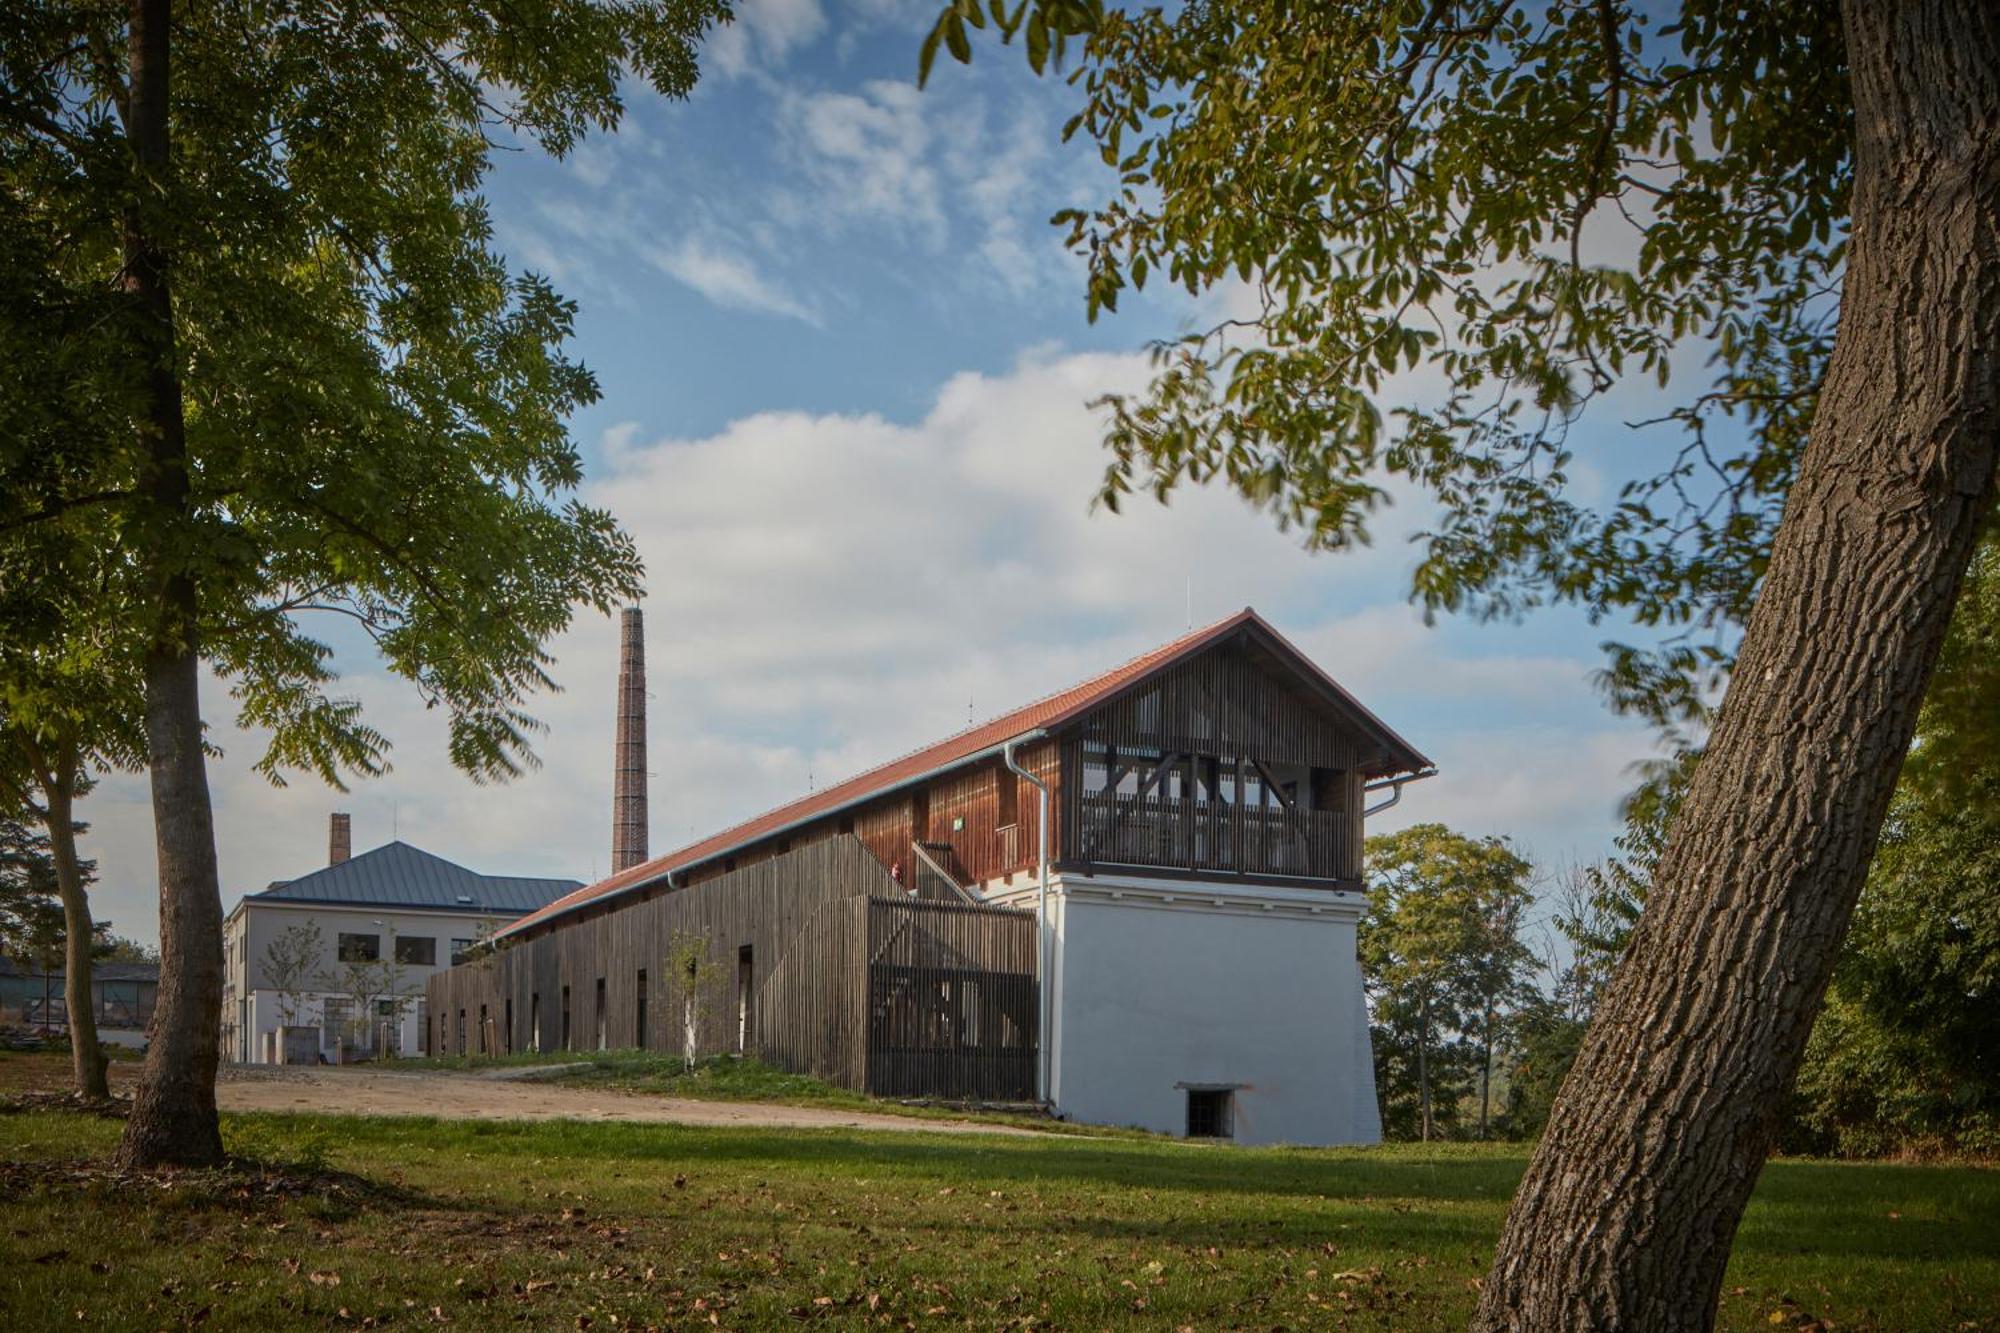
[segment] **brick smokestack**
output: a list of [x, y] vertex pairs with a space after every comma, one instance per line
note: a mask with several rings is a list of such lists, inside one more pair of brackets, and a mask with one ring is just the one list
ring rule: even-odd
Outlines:
[[645, 861], [648, 855], [648, 824], [646, 698], [642, 612], [636, 605], [623, 611], [615, 749], [612, 873], [617, 873]]
[[329, 845], [329, 865], [339, 865], [351, 857], [351, 818], [348, 813], [336, 812], [330, 816]]

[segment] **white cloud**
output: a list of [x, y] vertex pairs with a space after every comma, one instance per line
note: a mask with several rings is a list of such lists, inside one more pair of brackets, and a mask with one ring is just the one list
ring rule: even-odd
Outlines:
[[819, 325], [817, 313], [773, 284], [747, 258], [691, 237], [673, 246], [648, 245], [643, 249], [649, 263], [721, 307], [784, 316]]
[[832, 217], [886, 225], [917, 235], [933, 246], [941, 245], [947, 230], [942, 180], [929, 157], [933, 125], [944, 110], [934, 99], [928, 103], [913, 85], [876, 79], [851, 92], [789, 93], [778, 107], [779, 132], [790, 157], [803, 174], [814, 198], [797, 220]]
[[707, 40], [702, 53], [709, 71], [726, 78], [738, 78], [757, 68], [774, 69], [784, 65], [792, 53], [810, 46], [826, 29], [826, 18], [818, 0], [739, 0], [734, 6], [734, 20], [714, 30]]
[[[960, 374], [941, 387], [924, 418], [906, 425], [870, 415], [758, 414], [703, 438], [654, 438], [630, 422], [606, 432], [607, 467], [589, 490], [633, 531], [646, 558], [654, 850], [670, 848], [869, 765], [998, 712], [1091, 675], [1181, 632], [1190, 617], [1205, 622], [1252, 603], [1444, 768], [1444, 776], [1411, 789], [1396, 819], [1444, 818], [1478, 833], [1511, 833], [1546, 854], [1604, 846], [1629, 764], [1649, 752], [1644, 733], [1606, 717], [1584, 681], [1589, 665], [1493, 627], [1427, 632], [1401, 604], [1410, 556], [1394, 542], [1349, 556], [1313, 557], [1223, 490], [1190, 489], [1166, 509], [1143, 501], [1119, 517], [1087, 511], [1103, 462], [1088, 398], [1144, 381], [1144, 357], [1041, 354], [1000, 375]], [[402, 683], [365, 673], [347, 683], [396, 744], [394, 773], [343, 797], [306, 778], [274, 791], [251, 773], [256, 739], [228, 731], [226, 699], [206, 700], [228, 755], [212, 767], [227, 899], [321, 864], [329, 810], [353, 810], [357, 848], [401, 837], [482, 870], [590, 876], [608, 862], [615, 628], [593, 616], [551, 645], [564, 693], [537, 702], [545, 767], [516, 783], [479, 788], [445, 762], [442, 724]], [[151, 938], [151, 828], [142, 782], [110, 778], [89, 801], [103, 908], [125, 932]]]

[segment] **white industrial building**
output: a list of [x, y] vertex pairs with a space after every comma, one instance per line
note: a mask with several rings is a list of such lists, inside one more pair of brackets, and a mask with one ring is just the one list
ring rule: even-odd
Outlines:
[[291, 1062], [417, 1053], [425, 1023], [424, 992], [429, 978], [506, 924], [577, 889], [578, 880], [484, 875], [398, 840], [351, 857], [348, 815], [333, 815], [328, 866], [243, 897], [225, 920], [224, 1057], [249, 1064], [280, 1061], [280, 1027], [294, 1029], [282, 1058]]

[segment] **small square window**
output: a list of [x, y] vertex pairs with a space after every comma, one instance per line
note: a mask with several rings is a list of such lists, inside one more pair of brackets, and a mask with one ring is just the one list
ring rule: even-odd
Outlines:
[[436, 939], [425, 937], [406, 937], [398, 936], [395, 941], [395, 960], [401, 964], [428, 966], [434, 965], [436, 956]]
[[1227, 1089], [1187, 1089], [1187, 1102], [1186, 1135], [1191, 1138], [1232, 1138], [1232, 1108], [1233, 1092]]

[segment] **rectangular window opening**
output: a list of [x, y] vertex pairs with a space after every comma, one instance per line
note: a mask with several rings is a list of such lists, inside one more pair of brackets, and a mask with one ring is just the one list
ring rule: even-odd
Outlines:
[[1201, 1089], [1189, 1088], [1187, 1094], [1186, 1135], [1190, 1138], [1214, 1138], [1227, 1139], [1233, 1137], [1233, 1091], [1226, 1089]]
[[395, 961], [400, 964], [424, 966], [434, 966], [436, 958], [436, 939], [427, 937], [407, 937], [397, 936], [394, 945]]
[[571, 1049], [571, 1018], [570, 987], [564, 985], [561, 990], [560, 1033], [561, 1039], [559, 1049], [566, 1050]]
[[342, 962], [371, 962], [380, 960], [380, 936], [375, 934], [339, 933], [337, 939], [337, 959]]
[[597, 1050], [608, 1050], [608, 1032], [606, 980], [599, 977], [596, 981], [595, 1044]]
[[744, 944], [738, 951], [737, 999], [737, 1030], [736, 1049], [739, 1054], [747, 1051], [747, 1038], [750, 1021], [750, 1010], [754, 971], [753, 946]]
[[644, 968], [637, 971], [636, 986], [637, 1001], [635, 1030], [636, 1046], [642, 1050], [647, 1049], [649, 1040], [648, 1025], [648, 973]]

